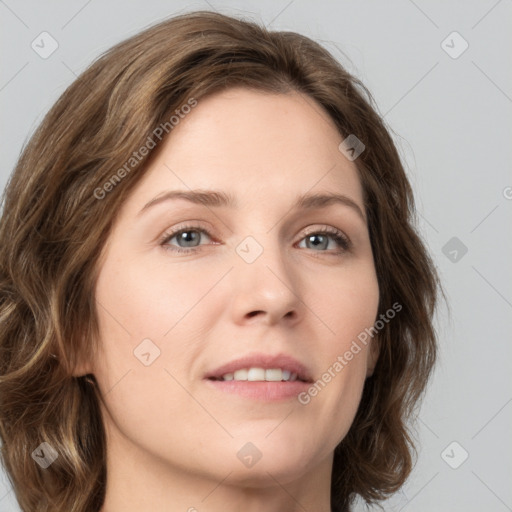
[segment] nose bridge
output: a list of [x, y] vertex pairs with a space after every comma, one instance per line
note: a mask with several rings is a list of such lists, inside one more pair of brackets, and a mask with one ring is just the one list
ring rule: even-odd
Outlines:
[[283, 242], [279, 236], [279, 229], [275, 226], [269, 228], [267, 223], [262, 221], [258, 224], [254, 222], [248, 226], [246, 236], [239, 242], [235, 248], [236, 253], [245, 265], [241, 265], [241, 268], [250, 272], [250, 268], [257, 269], [257, 273], [262, 273], [268, 267], [272, 268], [276, 272], [285, 271], [286, 264], [285, 262], [286, 252], [284, 249]]
[[300, 301], [297, 288], [298, 282], [297, 277], [293, 275], [293, 270], [286, 260], [286, 251], [277, 229], [270, 229], [262, 222], [259, 230], [251, 230], [238, 244], [235, 249], [238, 260], [234, 270], [234, 297], [237, 302], [237, 313], [248, 314], [254, 311], [263, 311], [274, 317], [279, 318], [291, 311], [296, 310]]

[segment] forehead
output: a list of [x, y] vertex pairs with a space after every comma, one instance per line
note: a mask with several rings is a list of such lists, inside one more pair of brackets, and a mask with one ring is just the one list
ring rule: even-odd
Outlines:
[[223, 190], [238, 198], [237, 204], [254, 208], [276, 202], [284, 203], [308, 192], [330, 191], [348, 195], [363, 207], [361, 186], [356, 166], [339, 151], [338, 147], [342, 139], [333, 121], [320, 105], [311, 98], [295, 92], [279, 94], [236, 88], [220, 92], [199, 100], [197, 106], [181, 119], [159, 146], [158, 151], [135, 190], [130, 200], [134, 208], [142, 208], [155, 194], [174, 189], [208, 189]]

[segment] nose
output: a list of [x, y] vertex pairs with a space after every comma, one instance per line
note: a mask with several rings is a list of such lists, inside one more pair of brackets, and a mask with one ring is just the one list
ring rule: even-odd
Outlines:
[[[265, 236], [265, 242], [261, 244], [262, 237], [258, 237], [259, 242], [249, 237], [237, 247], [237, 251], [234, 268], [231, 273], [233, 295], [231, 304], [234, 323], [240, 324], [247, 323], [262, 322], [268, 325], [273, 325], [284, 321], [289, 325], [296, 323], [302, 314], [303, 303], [300, 297], [300, 278], [286, 259], [285, 253], [279, 243], [270, 236]], [[252, 252], [252, 257], [244, 257]], [[254, 256], [260, 254], [253, 260]]]

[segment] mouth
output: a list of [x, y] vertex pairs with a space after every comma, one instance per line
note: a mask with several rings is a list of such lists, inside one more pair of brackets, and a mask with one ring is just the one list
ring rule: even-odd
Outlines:
[[208, 377], [208, 380], [219, 381], [255, 382], [293, 382], [297, 381], [302, 382], [311, 382], [311, 381], [299, 376], [296, 372], [280, 368], [270, 368], [266, 369], [257, 367], [238, 369], [231, 373], [229, 372], [224, 374], [219, 377]]
[[231, 361], [213, 370], [206, 373], [205, 378], [209, 380], [219, 381], [276, 382], [292, 382], [296, 381], [313, 383], [309, 369], [295, 358], [286, 354], [280, 354], [274, 355], [258, 353], [254, 353]]
[[230, 362], [206, 374], [203, 379], [214, 389], [262, 401], [272, 401], [292, 398], [309, 387], [313, 380], [307, 367], [294, 358], [284, 354], [275, 355], [253, 354]]

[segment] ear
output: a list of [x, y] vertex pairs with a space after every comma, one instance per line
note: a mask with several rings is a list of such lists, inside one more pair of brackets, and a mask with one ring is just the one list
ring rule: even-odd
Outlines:
[[367, 352], [367, 372], [366, 376], [369, 377], [373, 375], [375, 367], [377, 363], [380, 352], [380, 341], [378, 336], [371, 339], [370, 345]]
[[84, 376], [88, 374], [92, 374], [93, 372], [91, 366], [87, 363], [79, 362], [75, 367], [71, 373], [72, 377], [79, 377]]
[[[93, 365], [90, 360], [91, 354], [86, 355], [78, 353], [76, 356], [76, 360], [73, 367], [70, 372], [73, 377], [79, 377], [94, 373]], [[72, 361], [70, 364], [73, 365]]]

